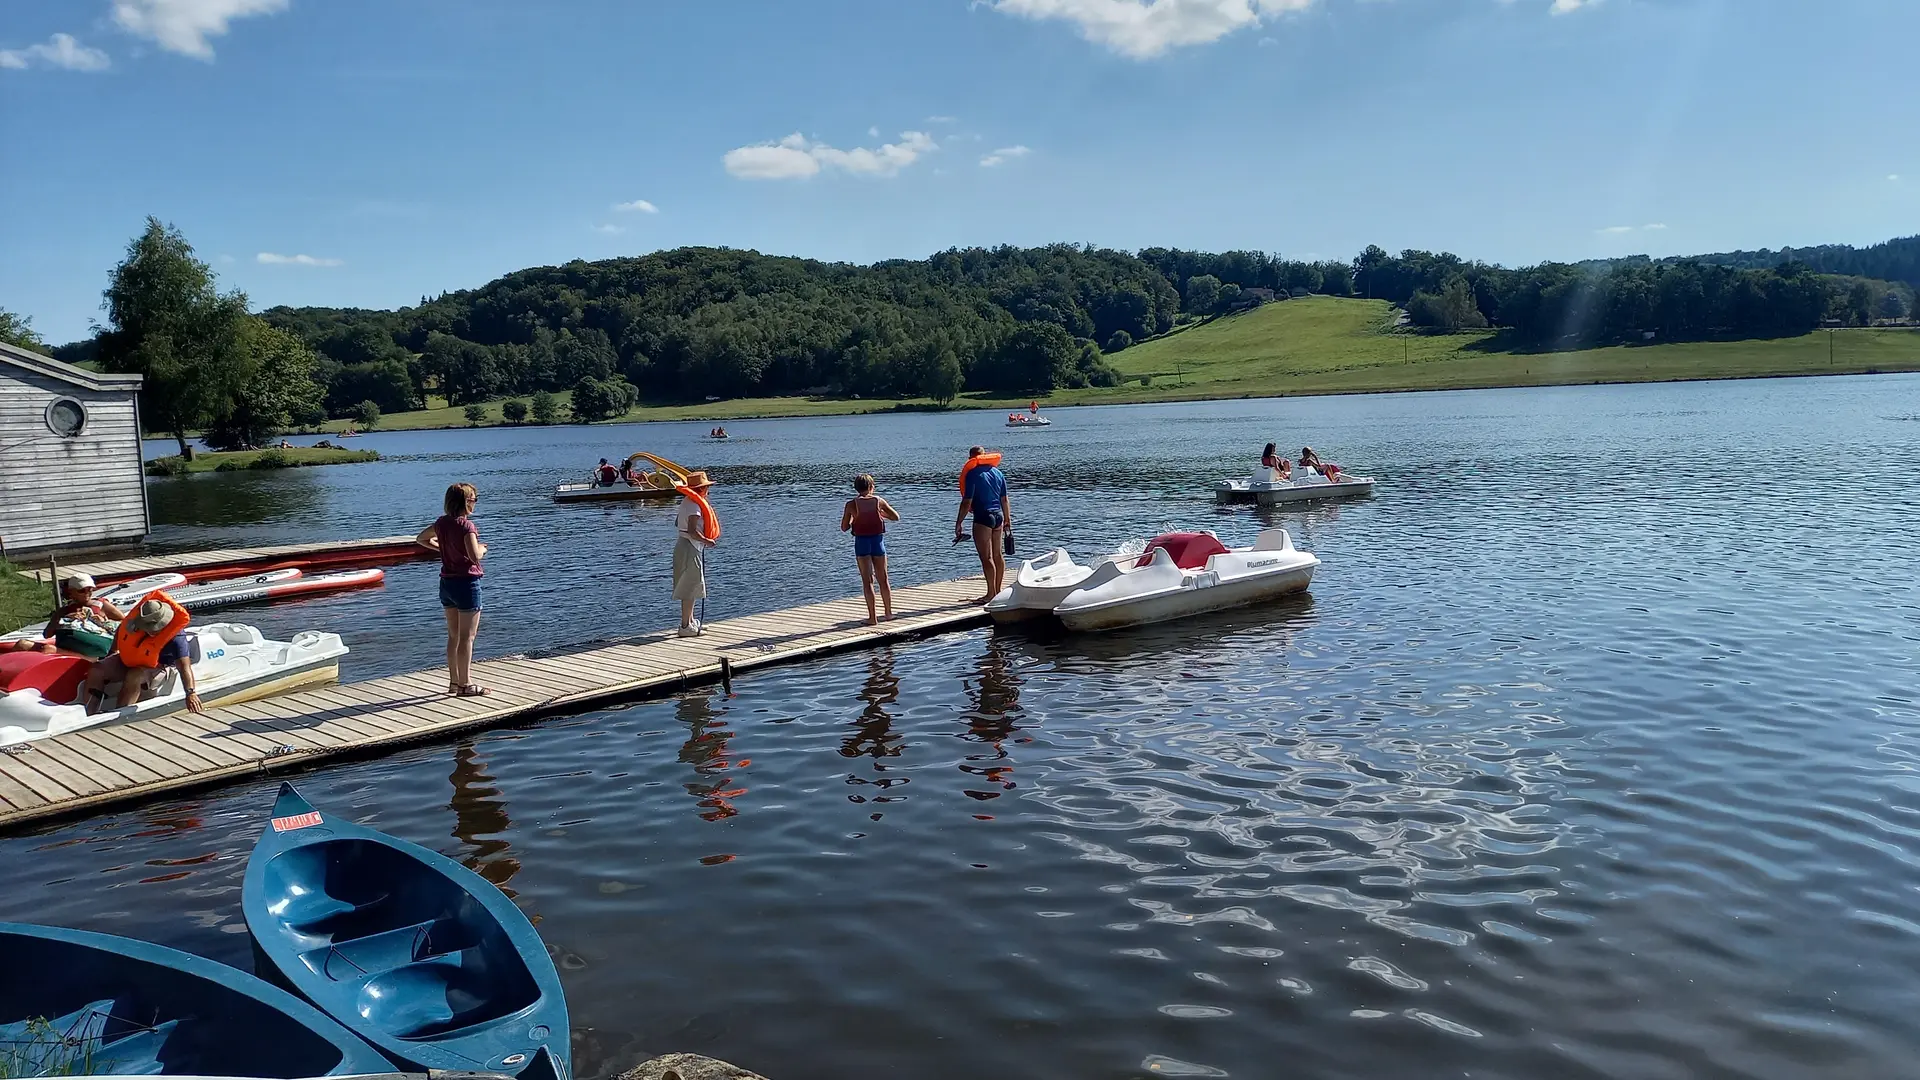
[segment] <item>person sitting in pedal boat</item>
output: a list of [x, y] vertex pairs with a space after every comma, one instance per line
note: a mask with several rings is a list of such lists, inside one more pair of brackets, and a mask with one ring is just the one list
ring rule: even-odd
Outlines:
[[1338, 481], [1340, 468], [1337, 464], [1323, 461], [1310, 447], [1303, 447], [1301, 454], [1300, 465], [1304, 468], [1311, 469], [1320, 474], [1330, 481]]
[[619, 468], [613, 465], [605, 458], [601, 458], [595, 470], [595, 480], [601, 486], [611, 486], [619, 480]]
[[182, 633], [190, 621], [187, 610], [162, 591], [151, 592], [130, 618], [123, 622], [115, 636], [112, 654], [94, 664], [87, 677], [83, 698], [89, 716], [105, 710], [105, 687], [116, 679], [122, 683], [115, 708], [124, 708], [144, 698], [164, 668], [170, 666], [179, 670], [188, 710], [198, 713], [203, 711], [195, 682], [187, 639]]
[[1271, 442], [1265, 445], [1261, 460], [1262, 472], [1260, 476], [1270, 483], [1290, 482], [1291, 478], [1291, 463], [1288, 457], [1277, 454], [1277, 444]]

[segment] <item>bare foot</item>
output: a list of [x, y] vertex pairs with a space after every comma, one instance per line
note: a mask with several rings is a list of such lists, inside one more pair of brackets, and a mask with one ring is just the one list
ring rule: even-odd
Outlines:
[[991, 598], [990, 596], [981, 596], [970, 601], [970, 603], [977, 605], [983, 605], [988, 602]]
[[867, 625], [872, 626], [877, 626], [879, 620], [870, 615], [867, 621]]

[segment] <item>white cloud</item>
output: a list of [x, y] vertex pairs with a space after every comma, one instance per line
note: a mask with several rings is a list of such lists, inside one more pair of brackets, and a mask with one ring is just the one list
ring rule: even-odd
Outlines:
[[837, 149], [796, 132], [778, 141], [736, 148], [723, 155], [723, 163], [729, 174], [742, 179], [765, 180], [807, 179], [827, 168], [867, 176], [891, 177], [937, 148], [935, 141], [924, 132], [908, 131], [901, 134], [899, 141], [874, 148]]
[[1317, 0], [980, 0], [997, 12], [1034, 20], [1062, 20], [1077, 24], [1083, 37], [1133, 59], [1151, 59], [1173, 48], [1206, 44], [1279, 15], [1311, 8]]
[[1887, 175], [1887, 180], [1891, 182], [1897, 182], [1901, 180], [1901, 175], [1896, 173]]
[[645, 199], [636, 199], [631, 201], [613, 204], [614, 211], [629, 212], [637, 212], [656, 215], [659, 211], [656, 205]]
[[981, 158], [979, 164], [983, 167], [995, 167], [1015, 159], [1028, 155], [1031, 151], [1029, 147], [1022, 145], [1014, 145], [993, 150]]
[[1554, 0], [1551, 9], [1553, 15], [1562, 15], [1574, 12], [1598, 4], [1601, 0]]
[[258, 263], [270, 265], [294, 265], [312, 267], [337, 267], [343, 265], [343, 259], [318, 257], [305, 254], [286, 255], [268, 252], [260, 252], [255, 256]]
[[953, 116], [943, 115], [933, 115], [925, 118], [925, 123], [932, 125], [948, 125], [958, 123], [958, 118]]
[[105, 70], [110, 66], [110, 57], [101, 50], [81, 45], [73, 36], [65, 33], [53, 33], [47, 42], [36, 44], [20, 49], [0, 50], [0, 69], [23, 70], [35, 65], [89, 72]]
[[288, 8], [290, 0], [113, 0], [113, 17], [120, 27], [133, 34], [153, 40], [163, 49], [207, 61], [214, 59], [214, 51], [208, 39], [228, 33], [228, 25], [233, 19], [278, 13]]
[[876, 126], [871, 126], [868, 130], [869, 137], [878, 139], [880, 136], [880, 129]]
[[217, 261], [223, 264], [231, 264], [235, 262], [235, 257], [230, 254], [219, 254]]
[[594, 225], [594, 231], [609, 235], [617, 235], [626, 231], [625, 227], [616, 224], [606, 223]]
[[1643, 231], [1658, 231], [1665, 230], [1669, 227], [1663, 223], [1650, 223], [1643, 225], [1619, 225], [1607, 227], [1596, 230], [1599, 234], [1620, 235]]

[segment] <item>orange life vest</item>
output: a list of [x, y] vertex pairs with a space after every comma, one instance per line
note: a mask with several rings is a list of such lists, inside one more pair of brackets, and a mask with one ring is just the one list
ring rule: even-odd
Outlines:
[[134, 615], [122, 623], [115, 635], [113, 648], [128, 668], [158, 668], [162, 649], [190, 623], [189, 612], [163, 591], [156, 590], [141, 599], [133, 608], [135, 615], [148, 600], [157, 600], [171, 608], [173, 613], [167, 624], [157, 634], [136, 629]]
[[680, 486], [679, 492], [696, 505], [700, 512], [702, 537], [706, 543], [713, 544], [719, 540], [722, 532], [719, 520], [708, 500], [696, 490]]
[[996, 466], [1001, 463], [1003, 455], [998, 452], [987, 452], [968, 459], [959, 475], [959, 487], [963, 494], [966, 490], [967, 479], [970, 473], [974, 468], [982, 466]]

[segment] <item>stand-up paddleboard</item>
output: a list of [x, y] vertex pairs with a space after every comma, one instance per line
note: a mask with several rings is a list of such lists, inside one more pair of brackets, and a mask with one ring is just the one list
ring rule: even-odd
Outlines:
[[287, 568], [249, 577], [189, 586], [171, 593], [175, 600], [191, 611], [209, 609], [259, 601], [307, 596], [380, 584], [384, 579], [384, 569], [372, 568], [307, 575], [297, 568]]
[[152, 575], [96, 591], [96, 597], [122, 609], [156, 589], [171, 589], [185, 584], [187, 578], [180, 573], [166, 572]]

